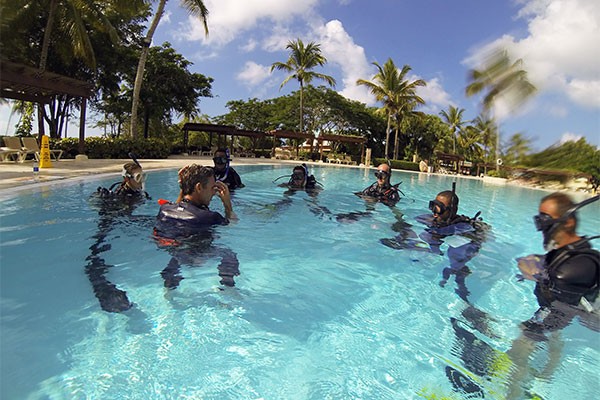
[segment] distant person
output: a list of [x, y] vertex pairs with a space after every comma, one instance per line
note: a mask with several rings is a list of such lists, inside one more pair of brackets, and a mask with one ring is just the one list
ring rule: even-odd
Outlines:
[[106, 198], [128, 197], [133, 198], [139, 197], [147, 198], [149, 197], [145, 190], [145, 184], [146, 176], [141, 166], [137, 160], [124, 164], [122, 172], [122, 180], [113, 184], [108, 188], [99, 187], [97, 190], [98, 196]]
[[419, 164], [419, 168], [420, 172], [428, 172], [428, 164], [426, 160], [421, 160]]
[[135, 208], [151, 197], [144, 191], [146, 177], [142, 167], [133, 154], [129, 154], [134, 160], [123, 165], [122, 180], [113, 184], [109, 188], [99, 187], [90, 199], [90, 204], [98, 210], [99, 217], [98, 224], [98, 232], [94, 235], [95, 243], [90, 247], [91, 253], [87, 258], [88, 263], [85, 268], [86, 273], [92, 285], [94, 293], [98, 300], [102, 309], [108, 312], [121, 312], [130, 309], [133, 304], [129, 300], [125, 291], [120, 289], [108, 280], [106, 276], [109, 270], [113, 265], [106, 264], [105, 260], [101, 257], [102, 253], [110, 250], [111, 244], [107, 242], [107, 237], [116, 226], [132, 219], [132, 214]]
[[224, 148], [221, 148], [216, 150], [213, 157], [215, 176], [215, 180], [225, 183], [230, 191], [244, 187], [240, 176], [230, 164], [231, 160], [229, 150]]
[[536, 229], [542, 232], [545, 255], [532, 255], [518, 259], [518, 266], [522, 274], [522, 278], [532, 280], [536, 282], [534, 291], [539, 307], [532, 318], [521, 324], [521, 334], [514, 342], [508, 354], [514, 364], [507, 398], [512, 399], [522, 398], [524, 382], [528, 381], [529, 368], [528, 363], [537, 346], [536, 342], [547, 341], [550, 333], [550, 340], [547, 347], [549, 352], [545, 376], [548, 380], [558, 366], [560, 355], [559, 331], [571, 323], [576, 316], [584, 325], [595, 331], [600, 331], [600, 303], [599, 299], [600, 259], [600, 252], [591, 248], [589, 241], [599, 236], [589, 238], [577, 235], [577, 210], [583, 206], [598, 200], [600, 196], [595, 196], [576, 205], [565, 193], [556, 192], [542, 198], [539, 207], [539, 214], [534, 217]]
[[305, 163], [295, 166], [293, 169], [288, 182], [278, 185], [281, 187], [286, 187], [293, 190], [311, 190], [318, 189], [316, 179], [313, 174], [312, 176], [309, 172], [307, 165]]
[[399, 191], [398, 187], [400, 183], [393, 185], [390, 183], [392, 172], [391, 167], [386, 163], [381, 163], [375, 172], [376, 182], [366, 188], [361, 192], [355, 193], [359, 196], [368, 200], [372, 200], [384, 203], [385, 204], [391, 206], [395, 205], [400, 199]]
[[[179, 180], [181, 192], [180, 199], [175, 203], [162, 201], [154, 229], [154, 234], [159, 245], [168, 249], [173, 257], [161, 274], [165, 282], [165, 287], [175, 289], [183, 278], [180, 273], [180, 264], [187, 264], [197, 266], [202, 264], [207, 259], [216, 256], [222, 258], [217, 270], [221, 278], [220, 283], [226, 286], [235, 286], [234, 277], [239, 275], [239, 264], [236, 254], [228, 248], [215, 246], [213, 227], [217, 225], [227, 225], [231, 219], [237, 219], [233, 210], [229, 190], [226, 184], [215, 179], [214, 168], [193, 164], [183, 168], [179, 172]], [[214, 195], [220, 198], [225, 212], [225, 216], [208, 208]]]

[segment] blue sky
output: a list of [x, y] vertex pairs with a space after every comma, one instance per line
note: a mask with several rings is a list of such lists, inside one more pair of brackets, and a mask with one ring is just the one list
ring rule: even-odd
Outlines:
[[[596, 0], [531, 0], [527, 1], [427, 0], [204, 0], [210, 12], [208, 21], [210, 33], [207, 39], [200, 23], [186, 14], [178, 0], [167, 3], [166, 12], [155, 34], [154, 45], [167, 41], [180, 53], [195, 64], [190, 69], [214, 78], [213, 89], [214, 98], [203, 98], [199, 105], [202, 113], [214, 116], [227, 113], [226, 101], [255, 98], [263, 99], [272, 98], [298, 89], [297, 82], [291, 81], [280, 90], [280, 85], [286, 75], [281, 71], [269, 72], [274, 61], [285, 61], [288, 55], [285, 46], [289, 40], [299, 39], [320, 43], [328, 64], [318, 71], [333, 76], [337, 81], [336, 90], [346, 97], [372, 105], [377, 105], [365, 88], [356, 86], [356, 79], [371, 79], [376, 72], [372, 62], [384, 63], [390, 57], [400, 67], [405, 64], [412, 66], [413, 79], [420, 78], [429, 84], [418, 93], [427, 101], [422, 111], [437, 113], [451, 105], [464, 109], [465, 120], [474, 119], [480, 111], [480, 97], [464, 97], [468, 70], [480, 64], [489, 48], [500, 44], [517, 58], [522, 58], [530, 79], [538, 88], [537, 96], [510, 113], [500, 104], [495, 113], [499, 120], [503, 141], [519, 132], [532, 140], [534, 149], [540, 150], [560, 141], [584, 137], [592, 144], [600, 147], [600, 2]], [[5, 111], [0, 118], [0, 129], [6, 129]]]

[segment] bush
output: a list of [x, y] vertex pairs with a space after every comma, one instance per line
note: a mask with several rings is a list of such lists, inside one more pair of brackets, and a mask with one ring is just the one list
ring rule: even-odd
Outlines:
[[[171, 153], [171, 145], [166, 141], [161, 139], [155, 138], [144, 139], [144, 138], [134, 140], [130, 138], [116, 138], [90, 137], [85, 139], [85, 152], [88, 157], [94, 159], [125, 159], [129, 158], [128, 152], [132, 152], [139, 158], [162, 159], [167, 158]], [[63, 150], [63, 158], [74, 158], [79, 153], [78, 149], [79, 141], [77, 138], [66, 138], [55, 142], [50, 147]]]
[[508, 177], [508, 174], [506, 170], [504, 169], [500, 169], [499, 171], [493, 170], [495, 169], [491, 169], [487, 171], [487, 176], [493, 177], [506, 178]]
[[376, 167], [381, 164], [389, 161], [390, 165], [393, 169], [407, 170], [412, 171], [419, 171], [419, 164], [408, 161], [402, 160], [387, 160], [384, 158], [376, 158], [372, 161]]

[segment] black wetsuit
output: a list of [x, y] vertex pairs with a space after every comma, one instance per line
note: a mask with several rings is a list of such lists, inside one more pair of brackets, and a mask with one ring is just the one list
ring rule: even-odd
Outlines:
[[391, 206], [396, 204], [400, 199], [399, 191], [396, 185], [392, 186], [391, 184], [387, 183], [381, 186], [376, 182], [370, 186], [366, 188], [361, 192], [357, 193], [361, 196], [371, 197], [378, 201]]
[[87, 258], [88, 263], [85, 268], [86, 273], [103, 310], [110, 312], [120, 312], [131, 308], [132, 304], [127, 297], [126, 292], [119, 289], [105, 277], [112, 265], [106, 264], [105, 260], [101, 257], [101, 253], [110, 250], [111, 245], [106, 243], [106, 238], [113, 228], [125, 218], [130, 219], [135, 208], [150, 196], [145, 192], [134, 190], [128, 187], [122, 182], [117, 182], [108, 189], [99, 187], [90, 200], [91, 205], [97, 208], [99, 216], [98, 225], [98, 232], [94, 235], [95, 243], [90, 247], [91, 253]]
[[228, 224], [228, 220], [219, 213], [212, 211], [206, 206], [197, 206], [185, 200], [177, 204], [169, 203], [161, 205], [154, 229], [154, 233], [159, 245], [167, 248], [172, 255], [172, 259], [161, 274], [165, 282], [165, 287], [175, 289], [183, 278], [180, 273], [180, 264], [185, 264], [198, 266], [211, 257], [217, 256], [221, 258], [218, 270], [222, 285], [231, 286], [235, 285], [233, 277], [239, 275], [239, 262], [235, 253], [229, 249], [213, 245], [214, 235], [212, 227], [216, 225], [223, 225]]
[[532, 318], [524, 323], [526, 336], [539, 340], [545, 340], [543, 333], [561, 329], [568, 325], [575, 316], [580, 316], [585, 324], [593, 329], [598, 330], [598, 314], [586, 311], [580, 305], [583, 296], [591, 305], [597, 299], [600, 285], [600, 253], [592, 248], [584, 237], [576, 243], [548, 252], [545, 257], [545, 262], [547, 266], [543, 275], [537, 283], [534, 291], [540, 308]]
[[221, 171], [215, 170], [215, 179], [224, 183], [227, 185], [229, 190], [234, 190], [238, 188], [244, 187], [240, 176], [231, 166]]

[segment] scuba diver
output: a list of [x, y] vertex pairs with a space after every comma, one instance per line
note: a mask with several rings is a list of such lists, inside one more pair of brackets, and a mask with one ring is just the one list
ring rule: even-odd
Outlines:
[[[216, 225], [227, 225], [231, 219], [238, 219], [233, 210], [229, 189], [226, 184], [215, 179], [214, 168], [192, 164], [179, 170], [180, 198], [176, 203], [160, 200], [160, 207], [153, 233], [159, 246], [168, 249], [172, 257], [166, 268], [160, 273], [164, 280], [164, 285], [169, 289], [175, 289], [183, 278], [180, 273], [180, 264], [201, 265], [206, 259], [217, 256], [222, 258], [218, 268], [218, 272], [221, 279], [220, 283], [231, 287], [235, 285], [233, 277], [239, 275], [239, 263], [236, 254], [230, 249], [219, 247], [213, 245], [214, 235], [212, 228]], [[214, 195], [219, 196], [225, 211], [225, 217], [218, 213], [209, 209], [210, 202]]]
[[442, 255], [440, 247], [444, 242], [445, 238], [455, 235], [465, 238], [467, 242], [454, 246], [449, 244], [447, 254], [451, 264], [442, 271], [441, 287], [445, 286], [451, 275], [455, 275], [455, 280], [457, 286], [456, 293], [469, 304], [468, 296], [469, 292], [464, 281], [471, 271], [466, 263], [472, 259], [480, 250], [482, 243], [486, 240], [491, 227], [480, 219], [480, 211], [473, 218], [458, 214], [459, 197], [455, 193], [455, 181], [451, 191], [443, 191], [437, 194], [436, 199], [429, 201], [429, 208], [433, 214], [416, 217], [417, 221], [424, 223], [427, 227], [419, 236], [410, 228], [405, 229], [393, 239], [380, 239], [381, 243], [390, 248], [424, 251]]
[[86, 259], [88, 263], [85, 268], [86, 273], [103, 310], [110, 312], [119, 312], [128, 310], [133, 304], [128, 300], [126, 292], [118, 288], [105, 277], [112, 265], [108, 265], [100, 254], [111, 249], [110, 243], [105, 243], [108, 235], [113, 229], [117, 223], [121, 223], [124, 218], [131, 219], [133, 210], [151, 196], [144, 191], [146, 178], [141, 165], [133, 154], [129, 153], [133, 161], [124, 164], [122, 174], [123, 180], [115, 183], [108, 188], [99, 187], [90, 199], [91, 205], [98, 209], [99, 218], [98, 223], [98, 232], [92, 237], [97, 241], [90, 247], [91, 253]]
[[374, 183], [360, 192], [354, 193], [358, 196], [370, 201], [374, 200], [375, 201], [381, 202], [389, 206], [395, 205], [400, 199], [399, 193], [402, 192], [397, 188], [401, 183], [393, 185], [390, 182], [392, 171], [390, 165], [386, 163], [382, 163], [377, 168], [374, 176], [378, 179]]
[[600, 306], [599, 302], [600, 272], [600, 252], [591, 248], [589, 241], [600, 236], [585, 237], [577, 235], [577, 210], [584, 206], [600, 199], [598, 195], [576, 204], [564, 193], [556, 192], [542, 198], [534, 221], [536, 229], [542, 232], [545, 255], [531, 255], [517, 259], [520, 271], [519, 280], [528, 279], [536, 282], [534, 291], [539, 307], [532, 318], [521, 324], [521, 335], [513, 341], [512, 347], [507, 353], [514, 364], [511, 375], [508, 399], [521, 398], [523, 390], [522, 384], [528, 381], [528, 362], [540, 341], [548, 341], [549, 355], [544, 375], [549, 378], [558, 366], [562, 344], [558, 344], [560, 330], [570, 324], [574, 318], [578, 317], [583, 325], [595, 331], [600, 331]]
[[215, 175], [215, 180], [225, 183], [230, 191], [234, 190], [238, 188], [242, 188], [245, 186], [242, 182], [241, 178], [234, 168], [230, 166], [231, 159], [229, 149], [224, 148], [220, 148], [215, 151], [213, 158]]
[[[314, 193], [319, 190], [324, 186], [317, 182], [315, 177], [309, 173], [308, 167], [304, 162], [302, 164], [293, 168], [291, 175], [284, 175], [277, 178], [272, 182], [275, 182], [282, 178], [289, 177], [289, 182], [278, 185], [281, 187], [286, 187], [292, 191], [299, 190], [304, 190], [308, 193]], [[320, 188], [316, 186], [319, 184]]]

